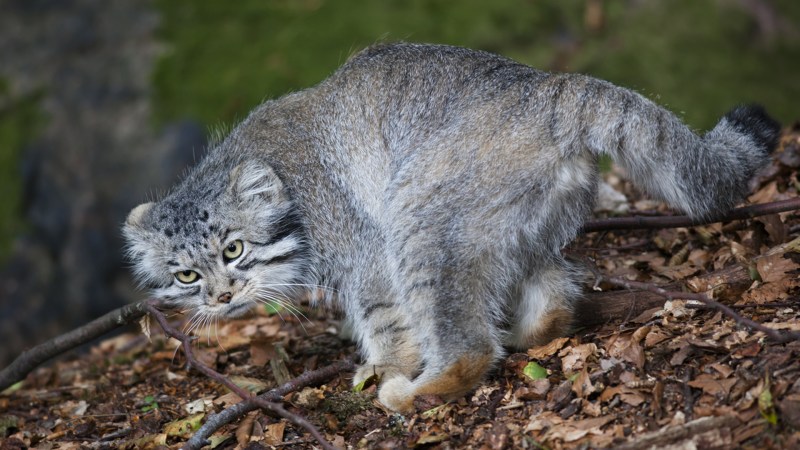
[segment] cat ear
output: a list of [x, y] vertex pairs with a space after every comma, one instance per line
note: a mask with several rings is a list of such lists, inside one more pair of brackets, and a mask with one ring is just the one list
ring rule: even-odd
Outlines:
[[147, 203], [143, 203], [132, 209], [128, 216], [127, 215], [126, 224], [128, 226], [141, 226], [143, 218], [146, 214], [153, 206], [153, 202], [149, 202]]
[[249, 161], [239, 165], [231, 171], [231, 186], [234, 196], [244, 200], [259, 198], [275, 201], [284, 198], [283, 188], [283, 184], [276, 174], [269, 166], [253, 161]]

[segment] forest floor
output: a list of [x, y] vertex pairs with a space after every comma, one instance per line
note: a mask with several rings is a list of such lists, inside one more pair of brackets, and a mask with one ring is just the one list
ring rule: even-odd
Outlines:
[[[288, 410], [313, 422], [335, 446], [343, 448], [513, 448], [552, 449], [617, 448], [730, 449], [800, 448], [800, 342], [775, 343], [721, 313], [690, 301], [672, 300], [660, 306], [597, 326], [588, 327], [539, 347], [508, 355], [484, 383], [460, 400], [445, 404], [435, 398], [417, 399], [417, 413], [403, 416], [387, 411], [375, 400], [375, 385], [353, 392], [350, 373], [342, 373], [320, 386], [304, 388], [283, 397]], [[25, 381], [0, 394], [0, 448], [70, 449], [75, 448], [179, 448], [208, 416], [239, 401], [236, 396], [195, 370], [188, 370], [176, 341], [165, 338], [154, 322], [150, 338], [136, 331], [102, 341], [87, 353], [35, 370]], [[800, 331], [800, 214], [793, 211], [741, 222], [651, 231], [620, 231], [582, 235], [566, 252], [594, 260], [603, 274], [664, 286], [675, 283], [692, 292], [705, 292], [742, 315], [775, 329]], [[355, 346], [339, 337], [340, 323], [320, 310], [301, 306], [302, 314], [260, 311], [254, 318], [230, 322], [198, 331], [197, 358], [253, 392], [267, 390], [299, 374], [354, 356]], [[319, 448], [303, 429], [259, 410], [221, 428], [212, 437], [214, 448]], [[800, 184], [800, 129], [785, 134], [773, 165], [761, 178], [750, 203], [761, 203], [796, 197]], [[731, 268], [744, 267], [751, 278], [742, 289], [726, 289], [725, 279]], [[631, 200], [632, 212], [661, 212], [660, 205], [643, 200]], [[621, 178], [611, 175], [609, 181], [632, 199], [638, 198]]]

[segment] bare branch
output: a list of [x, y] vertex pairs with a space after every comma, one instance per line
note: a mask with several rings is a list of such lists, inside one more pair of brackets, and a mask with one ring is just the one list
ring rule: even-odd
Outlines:
[[[274, 402], [280, 401], [285, 394], [297, 391], [307, 386], [323, 383], [341, 373], [354, 370], [356, 365], [350, 360], [343, 360], [317, 370], [306, 372], [282, 385], [258, 396], [262, 400]], [[255, 402], [244, 401], [231, 406], [216, 414], [210, 415], [206, 421], [184, 445], [183, 450], [198, 449], [207, 444], [206, 440], [219, 428], [244, 416], [249, 412], [259, 408]]]
[[[210, 378], [222, 384], [243, 399], [243, 403], [248, 403], [252, 405], [250, 410], [261, 408], [272, 412], [286, 419], [309, 432], [320, 444], [325, 450], [335, 450], [316, 427], [302, 417], [288, 411], [279, 403], [255, 396], [248, 391], [240, 387], [223, 375], [200, 362], [194, 355], [191, 345], [194, 339], [171, 326], [162, 312], [156, 307], [157, 303], [153, 302], [146, 302], [146, 308], [150, 315], [154, 317], [167, 335], [180, 341], [189, 365], [198, 370]], [[207, 444], [206, 438], [200, 438], [199, 442], [191, 441], [184, 445], [183, 449], [198, 449]]]
[[636, 216], [590, 220], [585, 223], [580, 232], [585, 233], [599, 231], [671, 228], [693, 226], [737, 220], [751, 219], [755, 217], [800, 209], [800, 197], [786, 200], [748, 206], [735, 209], [724, 215], [707, 219], [694, 219], [684, 215], [650, 217]]
[[67, 333], [58, 336], [23, 352], [8, 366], [0, 372], [0, 392], [25, 378], [30, 372], [43, 363], [52, 358], [100, 336], [121, 326], [134, 322], [144, 315], [146, 311], [146, 301], [141, 301], [113, 310], [105, 315]]

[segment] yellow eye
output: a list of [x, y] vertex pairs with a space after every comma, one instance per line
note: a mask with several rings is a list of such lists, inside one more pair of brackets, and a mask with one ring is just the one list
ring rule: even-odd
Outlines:
[[235, 240], [228, 245], [223, 252], [223, 257], [227, 263], [228, 262], [234, 260], [242, 254], [244, 246], [242, 240]]
[[200, 278], [198, 273], [192, 270], [183, 270], [185, 271], [178, 272], [174, 274], [176, 279], [180, 282], [185, 284], [189, 284], [195, 282]]

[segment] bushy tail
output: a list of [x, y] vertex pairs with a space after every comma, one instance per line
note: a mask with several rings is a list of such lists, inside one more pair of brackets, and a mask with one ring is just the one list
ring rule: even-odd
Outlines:
[[[673, 114], [636, 93], [593, 78], [571, 75], [580, 78], [577, 83], [565, 83], [574, 86], [573, 98], [578, 104], [579, 117], [570, 117], [580, 121], [579, 132], [562, 138], [580, 139], [582, 146], [597, 154], [607, 154], [627, 170], [632, 181], [652, 195], [696, 218], [717, 216], [730, 210], [748, 194], [748, 182], [758, 170], [768, 162], [769, 154], [775, 146], [780, 132], [780, 124], [766, 114], [761, 106], [740, 106], [727, 113], [712, 130], [701, 137], [693, 132]], [[564, 131], [568, 127], [557, 127]]]

